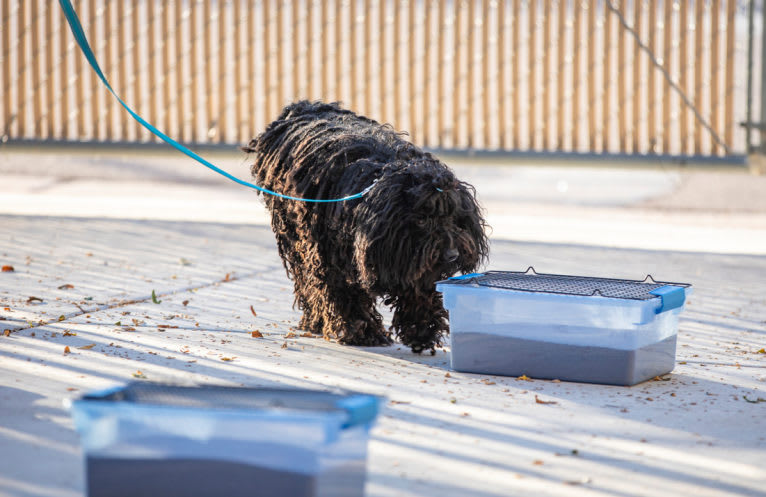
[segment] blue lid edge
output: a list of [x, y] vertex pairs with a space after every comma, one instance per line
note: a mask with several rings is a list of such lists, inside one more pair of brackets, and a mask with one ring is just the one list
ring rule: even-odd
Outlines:
[[456, 276], [448, 278], [448, 280], [462, 280], [476, 277], [485, 275], [483, 274], [485, 273], [468, 273], [470, 274], [459, 275], [461, 276]]
[[376, 419], [379, 409], [379, 398], [371, 395], [359, 394], [349, 396], [339, 400], [335, 406], [346, 411], [348, 418], [343, 426], [344, 429], [360, 425], [366, 425], [370, 424]]
[[667, 285], [648, 292], [661, 298], [661, 306], [654, 312], [657, 314], [681, 307], [685, 304], [685, 288], [677, 286]]

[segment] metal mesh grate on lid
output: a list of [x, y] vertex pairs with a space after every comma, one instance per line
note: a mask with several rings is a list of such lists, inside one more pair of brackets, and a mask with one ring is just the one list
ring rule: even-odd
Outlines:
[[470, 284], [525, 292], [546, 293], [579, 296], [600, 296], [614, 298], [637, 300], [648, 300], [658, 297], [652, 291], [669, 285], [679, 287], [689, 287], [690, 285], [682, 283], [655, 282], [650, 275], [644, 281], [562, 275], [544, 274], [535, 272], [531, 266], [526, 272], [502, 271], [491, 271], [481, 274], [461, 276], [441, 282], [451, 284]]

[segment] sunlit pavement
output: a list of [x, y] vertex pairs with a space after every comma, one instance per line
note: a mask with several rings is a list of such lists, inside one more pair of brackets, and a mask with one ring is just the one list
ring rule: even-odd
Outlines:
[[[449, 161], [461, 178], [475, 184], [494, 232], [489, 269], [523, 270], [532, 265], [540, 272], [635, 278], [651, 274], [657, 279], [692, 283], [695, 289], [682, 316], [674, 372], [630, 388], [458, 373], [450, 370], [448, 349], [421, 357], [398, 345], [385, 348], [352, 348], [310, 337], [286, 338], [300, 319], [259, 197], [177, 156], [57, 150], [55, 154], [4, 150], [0, 152], [0, 264], [14, 269], [0, 273], [0, 432], [0, 496], [83, 495], [84, 484], [80, 445], [63, 401], [90, 390], [144, 377], [146, 381], [347, 388], [383, 395], [388, 400], [370, 439], [366, 496], [762, 495], [766, 479], [766, 396], [766, 188], [763, 177], [719, 170], [663, 168], [614, 170], [603, 166], [500, 165], [462, 159]], [[242, 156], [222, 155], [216, 158], [239, 177], [247, 177], [247, 163]]]

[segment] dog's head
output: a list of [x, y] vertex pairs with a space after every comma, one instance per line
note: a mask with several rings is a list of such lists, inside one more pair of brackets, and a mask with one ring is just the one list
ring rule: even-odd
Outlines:
[[401, 289], [432, 290], [434, 282], [451, 276], [458, 272], [472, 272], [485, 261], [488, 254], [488, 242], [485, 232], [486, 226], [472, 186], [458, 180], [450, 169], [433, 157], [427, 154], [401, 163], [393, 164], [383, 169], [383, 174], [363, 199], [355, 214], [355, 263], [363, 282], [369, 287], [377, 287], [386, 291]]

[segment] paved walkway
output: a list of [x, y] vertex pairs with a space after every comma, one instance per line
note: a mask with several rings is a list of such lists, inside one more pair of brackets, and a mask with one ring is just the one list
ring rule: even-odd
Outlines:
[[[650, 272], [658, 279], [693, 283], [694, 292], [681, 319], [676, 369], [670, 375], [629, 388], [466, 374], [449, 371], [448, 351], [420, 357], [397, 345], [385, 348], [350, 348], [312, 338], [285, 338], [299, 317], [260, 202], [253, 194], [197, 171], [195, 165], [169, 157], [54, 155], [1, 151], [0, 172], [5, 177], [0, 198], [0, 262], [16, 270], [0, 274], [0, 332], [0, 378], [0, 496], [78, 496], [83, 494], [83, 467], [78, 438], [62, 402], [89, 390], [131, 380], [139, 373], [148, 379], [254, 385], [337, 386], [384, 395], [389, 400], [371, 436], [367, 496], [550, 496], [763, 495], [766, 482], [766, 401], [766, 320], [765, 193], [763, 178], [724, 172], [637, 169], [617, 172], [600, 167], [455, 166], [459, 175], [477, 185], [494, 228], [490, 269], [523, 269], [531, 265], [544, 272], [639, 278]], [[694, 182], [704, 185], [710, 204], [686, 190]], [[242, 159], [225, 158], [236, 168], [244, 168]], [[689, 197], [683, 207], [674, 204], [682, 194]]]

